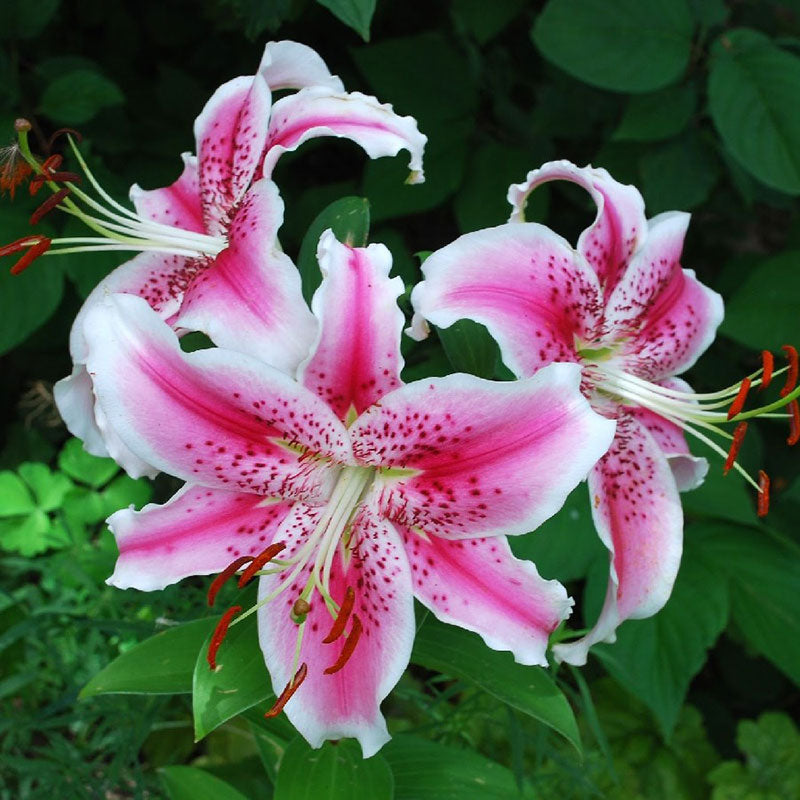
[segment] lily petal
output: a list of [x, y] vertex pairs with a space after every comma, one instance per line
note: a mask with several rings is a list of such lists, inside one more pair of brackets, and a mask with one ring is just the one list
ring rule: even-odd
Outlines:
[[229, 234], [229, 245], [191, 284], [185, 294], [182, 306], [172, 326], [205, 332], [219, 346], [249, 354], [291, 375], [307, 355], [318, 326], [303, 298], [299, 273], [289, 257], [280, 250], [277, 241], [277, 232], [283, 220], [284, 204], [273, 181], [261, 180], [252, 186], [235, 212]]
[[404, 539], [411, 568], [415, 596], [441, 620], [478, 633], [489, 647], [495, 650], [510, 650], [519, 664], [547, 666], [546, 651], [549, 634], [571, 613], [572, 601], [559, 581], [542, 579], [532, 562], [520, 560], [513, 556], [504, 536], [447, 541], [439, 537], [425, 538], [405, 529]]
[[341, 419], [353, 418], [401, 384], [400, 373], [403, 363], [400, 353], [400, 338], [404, 317], [396, 301], [405, 289], [400, 277], [390, 278], [391, 254], [385, 246], [376, 243], [364, 248], [355, 248], [340, 243], [330, 229], [321, 234], [317, 255], [323, 280], [312, 301], [312, 308], [319, 322], [319, 333], [311, 356], [301, 369], [300, 380], [327, 402]]
[[596, 414], [579, 391], [581, 372], [579, 365], [558, 363], [540, 370], [534, 377], [506, 383], [487, 381], [463, 374], [418, 381], [390, 393], [359, 417], [350, 428], [355, 458], [362, 463], [384, 468], [383, 477], [378, 479], [382, 512], [399, 524], [421, 529], [426, 535], [453, 538], [522, 534], [535, 528], [560, 508], [568, 495], [611, 444], [615, 423]]
[[205, 233], [198, 175], [197, 158], [189, 153], [182, 153], [184, 168], [180, 177], [172, 184], [163, 188], [152, 190], [143, 190], [135, 183], [130, 190], [130, 198], [141, 217], [159, 223], [198, 233]]
[[339, 92], [345, 90], [339, 78], [331, 74], [326, 64], [316, 51], [306, 45], [288, 40], [267, 43], [258, 72], [262, 75], [272, 92], [283, 89], [298, 89], [308, 86], [324, 86]]
[[464, 317], [483, 323], [499, 344], [504, 362], [516, 375], [531, 375], [539, 368], [555, 361], [576, 361], [575, 336], [588, 341], [593, 338], [601, 310], [601, 290], [593, 271], [562, 237], [535, 223], [504, 225], [466, 234], [429, 256], [421, 267], [426, 280], [416, 286], [411, 297], [415, 312], [411, 335], [421, 339], [424, 318], [441, 327], [447, 327]]
[[[244, 354], [215, 348], [182, 354], [175, 334], [141, 299], [130, 295], [111, 295], [105, 304], [94, 307], [87, 318], [86, 335], [89, 352], [86, 363], [103, 417], [97, 424], [113, 431], [137, 456], [164, 471], [201, 485], [271, 496], [318, 499], [326, 496], [331, 478], [325, 455], [343, 464], [352, 461], [345, 428], [324, 403], [290, 377]], [[324, 457], [312, 460], [302, 457], [307, 450]]]
[[556, 180], [566, 180], [580, 185], [590, 193], [597, 207], [597, 214], [592, 225], [583, 231], [578, 242], [578, 250], [594, 268], [607, 295], [617, 283], [626, 264], [646, 234], [646, 224], [643, 198], [635, 187], [618, 183], [605, 169], [588, 166], [581, 169], [567, 160], [548, 162], [540, 168], [530, 172], [523, 183], [510, 186], [507, 199], [512, 206], [511, 222], [524, 222], [524, 209], [529, 195], [538, 186], [546, 182]]
[[422, 163], [423, 152], [427, 137], [420, 133], [415, 119], [411, 116], [399, 117], [390, 104], [380, 104], [376, 98], [356, 92], [348, 93], [337, 92], [320, 86], [312, 86], [278, 100], [274, 105], [270, 122], [266, 156], [263, 167], [265, 177], [270, 177], [276, 162], [284, 152], [295, 150], [308, 139], [323, 136], [347, 137], [362, 147], [370, 158], [397, 155], [401, 149], [407, 149], [410, 155], [411, 183], [423, 182], [424, 178]]
[[631, 416], [622, 416], [618, 421], [618, 432], [610, 451], [589, 474], [589, 488], [595, 525], [601, 539], [611, 554], [610, 574], [607, 595], [599, 619], [588, 634], [575, 642], [554, 646], [557, 659], [576, 665], [585, 664], [590, 645], [601, 641], [614, 642], [618, 625], [625, 620], [652, 616], [667, 602], [677, 574], [682, 550], [683, 513], [676, 484], [666, 460], [659, 446], [643, 425]]
[[255, 555], [269, 545], [277, 528], [289, 512], [291, 504], [269, 501], [255, 494], [217, 490], [187, 484], [164, 505], [149, 504], [140, 511], [125, 509], [116, 512], [107, 521], [116, 539], [119, 553], [114, 572], [106, 582], [119, 588], [133, 588], [146, 591], [159, 590], [188, 576], [213, 574], [221, 571], [236, 558], [242, 555]]
[[[361, 621], [362, 631], [352, 655], [343, 668], [333, 674], [325, 674], [324, 670], [338, 661], [347, 634], [331, 644], [322, 643], [332, 625], [332, 618], [318, 595], [313, 598], [306, 622], [298, 663], [308, 664], [308, 676], [285, 708], [289, 720], [313, 747], [320, 747], [326, 739], [354, 737], [359, 740], [365, 758], [371, 757], [390, 738], [379, 705], [399, 679], [408, 663], [414, 635], [414, 619], [410, 572], [400, 536], [391, 524], [377, 516], [372, 509], [362, 508], [353, 523], [351, 542], [346, 564], [341, 557], [341, 549], [334, 559], [330, 585], [331, 595], [340, 602], [349, 586], [355, 590], [354, 614]], [[259, 639], [275, 692], [279, 694], [294, 674], [297, 625], [290, 618], [291, 607], [304, 586], [299, 581], [274, 601], [259, 610]], [[318, 516], [318, 510], [298, 504], [276, 535], [276, 540], [287, 541], [286, 558], [297, 551], [312, 530]], [[259, 585], [259, 599], [266, 597], [282, 578], [282, 574], [261, 577]]]
[[218, 88], [195, 121], [194, 130], [197, 146], [200, 190], [205, 230], [212, 235], [224, 234], [232, 210], [256, 175], [266, 142], [271, 103], [271, 92], [262, 75], [242, 76], [227, 82]]

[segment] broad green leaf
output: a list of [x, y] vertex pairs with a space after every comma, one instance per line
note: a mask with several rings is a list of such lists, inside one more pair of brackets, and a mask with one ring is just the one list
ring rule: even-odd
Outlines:
[[107, 516], [120, 509], [133, 505], [137, 510], [150, 501], [152, 494], [151, 484], [145, 478], [134, 479], [125, 474], [116, 477], [100, 494], [105, 507], [105, 512]]
[[0, 517], [13, 516], [32, 512], [36, 507], [28, 487], [13, 471], [2, 471], [0, 475]]
[[688, 64], [694, 26], [694, 22], [686, 0], [550, 0], [536, 21], [532, 34], [535, 43], [545, 57], [570, 74], [587, 83], [607, 89], [628, 92], [647, 92], [666, 86], [679, 78]]
[[319, 4], [327, 8], [340, 20], [359, 34], [366, 43], [370, 40], [370, 25], [375, 9], [377, 0], [316, 0]]
[[642, 188], [648, 213], [654, 214], [673, 209], [690, 210], [706, 201], [719, 176], [719, 172], [714, 153], [696, 133], [691, 131], [671, 141], [651, 149], [640, 159], [639, 164], [642, 180]]
[[285, 714], [268, 719], [264, 719], [262, 711], [256, 708], [252, 708], [248, 711], [244, 712], [243, 717], [248, 721], [263, 767], [273, 785], [276, 781], [278, 770], [284, 754], [291, 743], [297, 735], [296, 729], [292, 726]]
[[747, 29], [727, 31], [714, 45], [708, 87], [710, 112], [714, 123], [726, 147], [743, 166], [765, 184], [790, 194], [800, 194], [800, 107], [797, 102], [800, 91], [800, 58], [779, 48], [763, 33]]
[[748, 347], [758, 347], [779, 352], [782, 344], [798, 342], [798, 310], [800, 306], [800, 251], [794, 250], [785, 252], [764, 261], [742, 277], [735, 291], [726, 304], [725, 317], [719, 331]]
[[563, 582], [585, 578], [591, 565], [598, 560], [607, 563], [607, 551], [600, 541], [595, 529], [586, 484], [581, 484], [569, 495], [562, 509], [533, 532], [520, 536], [512, 536], [508, 539], [515, 556], [533, 561], [542, 576], [548, 579], [557, 579]]
[[229, 784], [204, 770], [195, 767], [177, 766], [162, 767], [159, 771], [164, 786], [170, 800], [248, 800], [245, 796]]
[[686, 536], [693, 535], [703, 558], [709, 563], [713, 563], [716, 571], [727, 576], [730, 587], [729, 595], [732, 619], [751, 645], [794, 681], [800, 685], [800, 616], [796, 613], [797, 599], [800, 595], [800, 550], [781, 541], [767, 531], [722, 523], [689, 529]]
[[59, 508], [68, 492], [73, 488], [73, 484], [67, 476], [58, 472], [52, 472], [47, 465], [36, 462], [26, 462], [19, 466], [18, 473], [33, 491], [38, 507], [44, 511], [51, 511]]
[[322, 278], [317, 258], [317, 248], [320, 237], [325, 230], [331, 229], [339, 241], [355, 247], [362, 247], [367, 244], [370, 224], [370, 204], [367, 199], [359, 197], [346, 197], [336, 201], [323, 210], [310, 225], [303, 239], [298, 259], [298, 269], [301, 275], [304, 297], [309, 304], [314, 293], [321, 283]]
[[[0, 338], [0, 355], [21, 343], [32, 333], [49, 319], [59, 304], [63, 290], [63, 274], [60, 269], [46, 266], [46, 262], [36, 261], [19, 275], [11, 275], [9, 271], [21, 254], [0, 259]], [[30, 212], [19, 198], [11, 208], [5, 202], [0, 210], [0, 240], [4, 243], [13, 241], [31, 233], [28, 217]], [[51, 233], [43, 227], [36, 232]]]
[[39, 111], [56, 122], [71, 125], [83, 124], [93, 118], [98, 112], [107, 107], [122, 104], [125, 98], [119, 87], [109, 79], [98, 73], [87, 69], [76, 69], [52, 81], [45, 90], [40, 103]]
[[468, 319], [463, 319], [446, 328], [437, 329], [439, 338], [454, 371], [467, 373], [488, 379], [494, 378], [500, 355], [499, 347], [483, 325]]
[[211, 637], [210, 633], [196, 657], [193, 680], [193, 709], [196, 740], [200, 740], [217, 727], [231, 718], [272, 696], [271, 683], [258, 642], [256, 614], [252, 614], [240, 623], [231, 626], [216, 658], [217, 666], [215, 670], [210, 669], [206, 656]]
[[193, 674], [198, 655], [202, 650], [205, 640], [216, 622], [216, 618], [204, 618], [176, 626], [157, 634], [124, 652], [92, 678], [81, 691], [80, 698], [87, 698], [102, 694], [114, 693], [133, 694], [167, 694], [188, 693], [192, 691]]
[[475, 39], [478, 43], [483, 45], [503, 30], [522, 10], [526, 4], [526, 0], [494, 0], [490, 2], [483, 0], [454, 0], [451, 4], [452, 14], [455, 20], [463, 26]]
[[712, 26], [724, 24], [730, 13], [730, 9], [724, 0], [689, 0], [692, 11], [695, 17], [702, 26]]
[[363, 758], [360, 747], [354, 739], [344, 739], [336, 743], [328, 742], [318, 749], [313, 749], [299, 736], [288, 747], [281, 762], [275, 787], [274, 800], [362, 800], [390, 800], [394, 797], [392, 773], [384, 758], [378, 753], [367, 760]]
[[667, 604], [654, 616], [647, 619], [627, 621], [617, 630], [617, 643], [596, 645], [592, 651], [602, 662], [611, 675], [652, 710], [664, 738], [670, 739], [685, 699], [691, 679], [699, 672], [706, 660], [707, 652], [725, 627], [728, 617], [727, 580], [710, 565], [703, 563], [688, 546], [673, 591]]
[[580, 752], [581, 744], [576, 721], [571, 708], [565, 697], [542, 668], [517, 664], [510, 653], [490, 650], [477, 635], [453, 626], [443, 624], [429, 617], [417, 633], [411, 658], [412, 662], [474, 683], [501, 701], [533, 717], [561, 734]]
[[394, 737], [381, 752], [391, 767], [395, 784], [395, 800], [517, 800], [535, 797], [530, 791], [520, 791], [511, 772], [503, 766], [480, 755], [474, 751], [452, 747], [402, 733]]
[[67, 441], [59, 455], [58, 462], [59, 468], [70, 477], [93, 488], [98, 488], [108, 482], [119, 470], [119, 466], [111, 458], [101, 458], [91, 455], [84, 450], [80, 440], [74, 438]]
[[45, 28], [52, 18], [60, 5], [60, 0], [38, 0], [32, 3], [27, 0], [4, 0], [0, 5], [0, 39], [29, 39], [35, 37]]
[[656, 141], [669, 139], [684, 130], [696, 108], [697, 100], [697, 92], [694, 84], [669, 87], [656, 92], [631, 96], [619, 124], [612, 137], [614, 141]]
[[29, 557], [45, 551], [51, 546], [50, 536], [51, 522], [47, 514], [37, 508], [30, 515], [19, 517], [12, 517], [0, 520], [0, 549], [12, 552], [18, 552], [21, 556]]

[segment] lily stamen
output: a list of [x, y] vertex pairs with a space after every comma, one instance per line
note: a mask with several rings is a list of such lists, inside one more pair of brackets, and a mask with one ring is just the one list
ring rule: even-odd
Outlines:
[[773, 354], [767, 350], [762, 350], [762, 379], [760, 389], [762, 391], [768, 387], [772, 379], [773, 374], [774, 362]]
[[355, 600], [355, 593], [352, 587], [348, 586], [338, 613], [329, 632], [322, 642], [327, 644], [333, 642], [339, 638], [343, 633], [353, 608]]
[[273, 557], [282, 551], [286, 546], [286, 542], [278, 542], [272, 544], [252, 559], [251, 563], [248, 566], [243, 572], [239, 579], [238, 584], [239, 588], [243, 588], [256, 574], [264, 565], [271, 561]]
[[723, 474], [727, 475], [730, 470], [735, 464], [737, 456], [746, 433], [748, 426], [747, 422], [740, 422], [734, 430], [732, 442], [723, 468]]
[[770, 480], [766, 472], [760, 469], [759, 474], [759, 487], [757, 513], [759, 517], [764, 517], [767, 515], [769, 508], [769, 498]]
[[71, 194], [71, 189], [67, 187], [58, 191], [53, 195], [46, 199], [32, 214], [29, 221], [31, 225], [36, 225], [51, 211], [61, 204], [64, 199]]
[[782, 345], [782, 349], [786, 355], [788, 362], [788, 371], [785, 384], [780, 393], [780, 397], [784, 397], [794, 390], [798, 381], [799, 366], [798, 361], [798, 353], [795, 347], [791, 345]]
[[353, 614], [351, 629], [346, 639], [339, 657], [335, 663], [324, 670], [324, 674], [328, 675], [334, 674], [342, 669], [349, 660], [353, 653], [360, 637], [362, 630], [362, 624], [357, 614]]
[[795, 399], [789, 404], [790, 416], [790, 433], [786, 443], [793, 447], [800, 439], [800, 406], [797, 399]]
[[728, 422], [729, 421], [739, 414], [742, 410], [745, 404], [746, 398], [751, 386], [751, 380], [746, 376], [741, 383], [739, 391], [729, 409], [727, 415]]
[[208, 590], [207, 601], [209, 607], [213, 607], [217, 594], [225, 583], [245, 564], [253, 560], [253, 556], [241, 556], [229, 564], [223, 571], [218, 574], [212, 582]]
[[307, 677], [307, 667], [306, 663], [302, 663], [292, 679], [287, 685], [272, 707], [263, 716], [269, 719], [279, 715], [288, 701]]
[[9, 255], [29, 247], [27, 252], [20, 258], [10, 270], [11, 274], [16, 275], [20, 273], [26, 268], [38, 257], [46, 252], [51, 244], [51, 239], [47, 237], [39, 235], [32, 235], [17, 240], [7, 245], [0, 247], [0, 256]]
[[216, 654], [224, 639], [228, 631], [232, 618], [242, 610], [241, 606], [236, 605], [229, 608], [222, 616], [215, 629], [210, 642], [207, 654], [207, 660], [212, 670], [216, 668]]

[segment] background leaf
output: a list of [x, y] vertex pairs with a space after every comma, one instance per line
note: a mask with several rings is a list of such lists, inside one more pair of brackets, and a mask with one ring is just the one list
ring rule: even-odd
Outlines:
[[170, 800], [248, 800], [245, 796], [229, 784], [203, 770], [189, 766], [171, 766], [160, 769], [163, 784]]
[[319, 4], [327, 8], [339, 19], [358, 33], [365, 42], [370, 40], [370, 27], [376, 4], [376, 0], [316, 0]]
[[123, 103], [125, 98], [119, 87], [105, 76], [87, 69], [77, 69], [58, 77], [46, 88], [40, 103], [40, 111], [56, 122], [68, 125], [77, 125], [82, 124], [93, 118], [102, 109]]

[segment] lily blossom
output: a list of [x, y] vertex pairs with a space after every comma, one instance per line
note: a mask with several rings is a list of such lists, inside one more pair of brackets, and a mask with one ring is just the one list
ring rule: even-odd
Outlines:
[[[86, 372], [85, 320], [90, 309], [108, 294], [118, 292], [140, 295], [176, 329], [204, 331], [219, 346], [253, 354], [291, 373], [306, 355], [315, 335], [315, 321], [302, 300], [299, 277], [291, 260], [281, 250], [276, 236], [283, 219], [283, 203], [271, 178], [277, 159], [312, 137], [331, 136], [352, 139], [371, 157], [394, 156], [403, 148], [410, 153], [410, 183], [423, 181], [422, 158], [426, 137], [419, 132], [414, 118], [397, 116], [391, 107], [361, 93], [347, 93], [314, 50], [292, 41], [267, 43], [257, 74], [233, 79], [221, 86], [208, 102], [194, 124], [197, 155], [183, 154], [184, 168], [178, 180], [168, 187], [146, 191], [134, 185], [129, 193], [135, 212], [115, 201], [98, 183], [70, 138], [70, 143], [94, 195], [79, 187], [77, 174], [57, 172], [60, 162], [39, 164], [28, 149], [28, 159], [38, 170], [32, 192], [47, 184], [54, 193], [31, 221], [56, 207], [83, 221], [94, 235], [51, 239], [29, 236], [1, 249], [4, 254], [28, 248], [17, 268], [39, 255], [102, 250], [136, 251], [140, 254], [115, 270], [94, 289], [76, 318], [69, 339], [74, 372], [55, 386], [56, 403], [70, 431], [83, 440], [89, 453], [114, 456], [132, 475], [154, 474], [151, 466], [140, 462], [117, 442], [104, 440], [94, 416], [91, 382]], [[273, 101], [272, 92], [289, 88], [299, 90]], [[27, 131], [19, 134], [24, 151], [27, 147]]]
[[[552, 362], [574, 362], [582, 369], [582, 390], [597, 411], [618, 422], [614, 444], [588, 475], [594, 525], [611, 556], [608, 590], [599, 620], [581, 640], [553, 647], [558, 659], [582, 665], [593, 642], [614, 641], [616, 628], [624, 619], [649, 617], [663, 606], [671, 592], [681, 558], [683, 519], [679, 493], [701, 484], [709, 468], [706, 459], [691, 455], [684, 433], [689, 432], [726, 457], [710, 433], [734, 440], [725, 467], [738, 469], [759, 491], [759, 511], [766, 511], [768, 482], [765, 475], [756, 483], [734, 459], [747, 424], [740, 421], [792, 402], [796, 392], [760, 410], [742, 412], [745, 392], [739, 384], [719, 392], [698, 395], [676, 375], [691, 367], [712, 341], [723, 316], [722, 297], [699, 282], [691, 270], [681, 268], [680, 258], [690, 215], [671, 211], [646, 220], [643, 200], [636, 188], [618, 183], [604, 169], [582, 168], [559, 160], [531, 172], [524, 183], [511, 186], [508, 197], [513, 209], [509, 224], [467, 234], [429, 256], [422, 266], [425, 280], [413, 290], [414, 317], [411, 334], [420, 339], [427, 335], [426, 320], [444, 328], [465, 317], [484, 324], [499, 344], [505, 364], [518, 376], [530, 376]], [[555, 180], [568, 180], [588, 190], [598, 207], [595, 220], [580, 236], [576, 249], [545, 226], [523, 221], [526, 198], [539, 184]], [[734, 436], [719, 427], [728, 422], [740, 423]], [[746, 386], [762, 384], [761, 371], [746, 379]], [[734, 401], [730, 414], [723, 410]]]
[[552, 515], [611, 443], [615, 423], [596, 414], [579, 391], [580, 369], [572, 364], [555, 365], [524, 381], [497, 383], [459, 374], [402, 385], [400, 343], [403, 316], [395, 301], [404, 289], [400, 278], [389, 278], [391, 256], [383, 245], [350, 249], [326, 231], [317, 252], [324, 278], [311, 303], [319, 325], [315, 343], [296, 380], [249, 355], [218, 348], [183, 354], [173, 330], [139, 297], [115, 293], [96, 305], [86, 317], [87, 367], [92, 376], [102, 420], [136, 456], [188, 482], [167, 504], [117, 512], [109, 520], [121, 553], [109, 583], [122, 588], [157, 589], [191, 575], [221, 573], [210, 588], [212, 604], [223, 582], [240, 569], [239, 586], [260, 573], [258, 604], [244, 613], [233, 607], [222, 618], [208, 655], [213, 668], [226, 629], [257, 610], [260, 643], [278, 700], [268, 715], [282, 711], [313, 746], [344, 736], [357, 737], [367, 758], [389, 739], [379, 705], [401, 675], [409, 659], [414, 631], [413, 595], [442, 619], [479, 633], [491, 648], [510, 650], [521, 664], [546, 664], [547, 637], [570, 612], [571, 602], [560, 583], [541, 579], [532, 563], [513, 558], [504, 535], [527, 532]]

